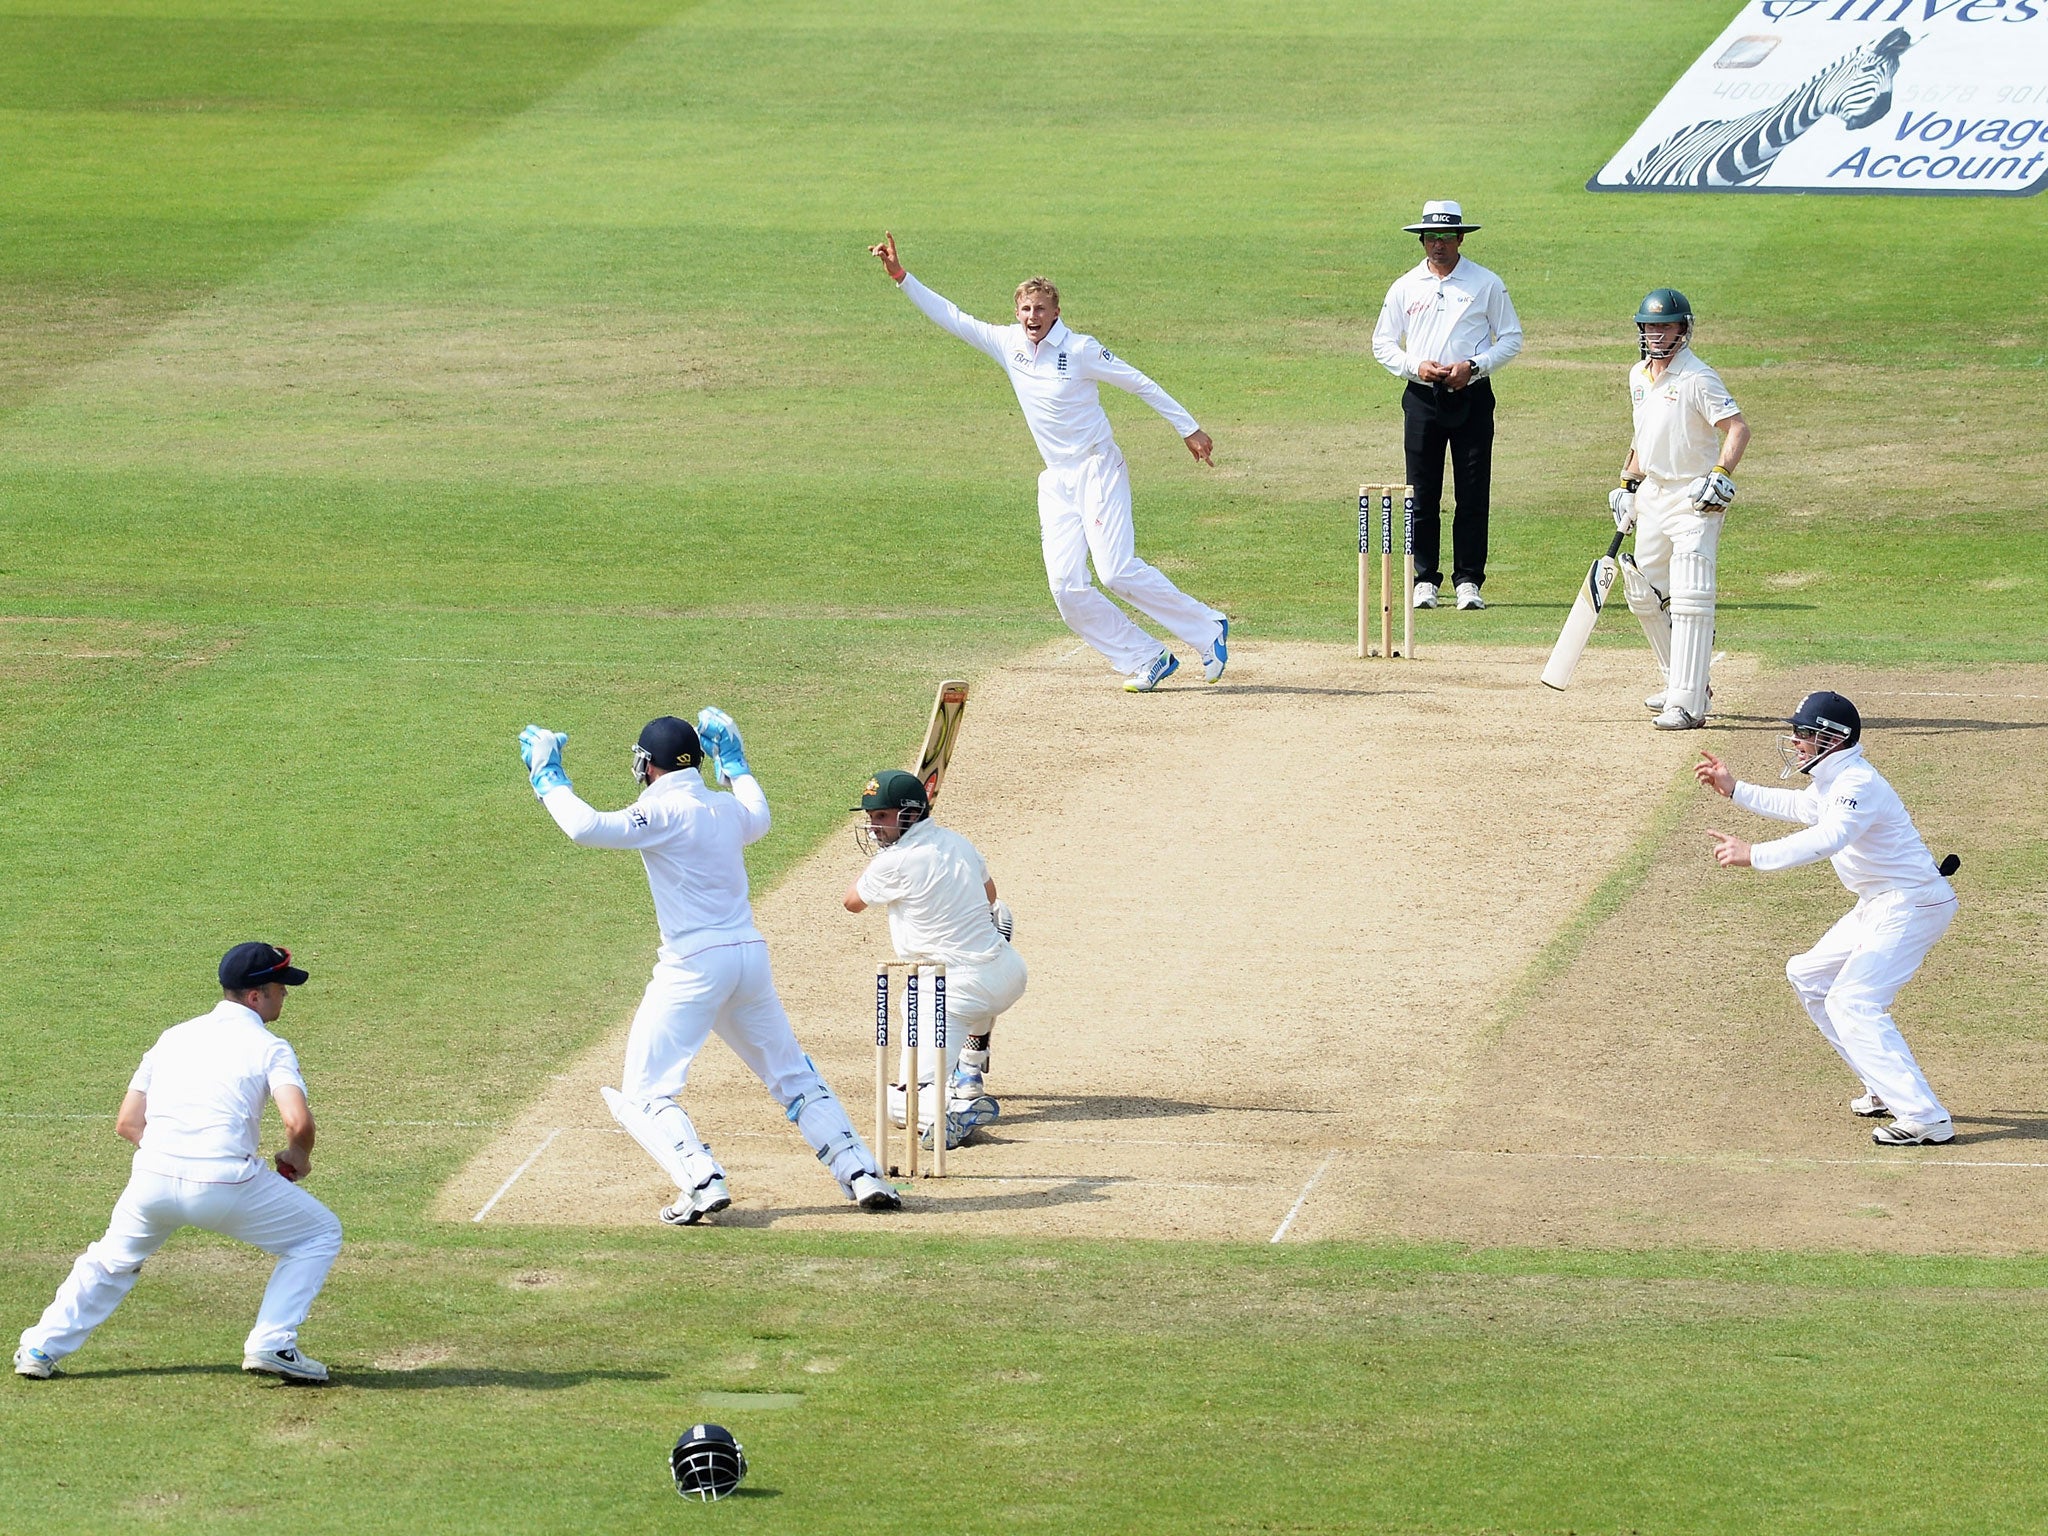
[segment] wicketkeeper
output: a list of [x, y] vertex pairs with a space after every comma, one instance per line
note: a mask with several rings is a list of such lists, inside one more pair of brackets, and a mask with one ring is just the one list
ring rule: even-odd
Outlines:
[[1620, 488], [1609, 495], [1617, 527], [1635, 533], [1633, 554], [1620, 556], [1627, 603], [1641, 622], [1666, 686], [1645, 700], [1661, 730], [1699, 729], [1707, 719], [1714, 634], [1717, 550], [1726, 508], [1736, 495], [1732, 475], [1748, 445], [1751, 431], [1719, 376], [1690, 350], [1695, 318], [1687, 297], [1673, 288], [1659, 288], [1646, 295], [1636, 314], [1641, 359], [1629, 372], [1634, 433]]
[[[598, 812], [575, 794], [559, 758], [566, 735], [529, 724], [518, 743], [537, 797], [569, 838], [580, 846], [636, 850], [643, 859], [662, 937], [657, 962], [629, 1033], [621, 1088], [601, 1090], [612, 1115], [677, 1185], [678, 1198], [658, 1214], [667, 1225], [694, 1225], [732, 1204], [725, 1173], [678, 1101], [692, 1062], [712, 1032], [724, 1039], [767, 1088], [849, 1198], [866, 1210], [899, 1210], [901, 1202], [837, 1099], [797, 1042], [772, 982], [765, 939], [754, 925], [742, 850], [769, 831], [770, 807], [748, 764], [736, 725], [722, 710], [706, 708], [695, 725], [666, 715], [646, 725], [633, 751], [633, 771], [644, 792], [619, 812]], [[732, 792], [720, 793], [705, 785], [699, 768], [707, 755]]]
[[967, 838], [932, 821], [927, 790], [915, 773], [887, 769], [869, 779], [856, 810], [856, 835], [873, 860], [846, 892], [842, 904], [852, 913], [879, 906], [887, 911], [892, 943], [898, 958], [946, 965], [948, 1016], [947, 1059], [940, 1063], [927, 1036], [913, 1065], [906, 1040], [901, 1071], [890, 1093], [890, 1111], [897, 1124], [906, 1124], [909, 1081], [919, 1082], [919, 1127], [928, 1136], [937, 1119], [938, 1081], [948, 1083], [948, 1147], [999, 1116], [1000, 1105], [984, 1091], [991, 1060], [991, 1032], [996, 1018], [1020, 999], [1028, 983], [1025, 963], [1011, 946], [1012, 919], [981, 854]]
[[1953, 855], [1937, 867], [1898, 795], [1862, 754], [1860, 714], [1849, 700], [1831, 691], [1807, 694], [1788, 721], [1792, 733], [1779, 737], [1783, 779], [1798, 771], [1811, 778], [1804, 790], [1773, 788], [1736, 781], [1718, 757], [1704, 751], [1694, 773], [1700, 784], [1765, 817], [1804, 825], [1805, 830], [1759, 845], [1712, 830], [1719, 865], [1779, 871], [1828, 858], [1858, 903], [1812, 949], [1787, 963], [1787, 978], [1821, 1033], [1862, 1082], [1864, 1092], [1848, 1106], [1860, 1117], [1892, 1117], [1893, 1123], [1873, 1130], [1873, 1140], [1886, 1145], [1938, 1144], [1954, 1139], [1952, 1118], [1935, 1096], [1891, 1016], [1891, 1003], [1953, 921], [1958, 901], [1946, 877], [1960, 865]]

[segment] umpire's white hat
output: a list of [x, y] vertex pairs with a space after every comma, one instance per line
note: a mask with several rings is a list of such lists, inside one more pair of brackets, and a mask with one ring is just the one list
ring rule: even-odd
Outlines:
[[1403, 226], [1407, 233], [1465, 233], [1475, 231], [1483, 226], [1464, 222], [1460, 204], [1455, 201], [1430, 201], [1425, 203], [1421, 219], [1418, 223]]

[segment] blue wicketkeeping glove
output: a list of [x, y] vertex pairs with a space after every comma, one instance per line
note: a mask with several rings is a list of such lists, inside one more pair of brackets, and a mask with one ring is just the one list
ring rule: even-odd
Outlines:
[[719, 781], [724, 782], [752, 772], [745, 758], [743, 744], [735, 723], [729, 715], [717, 708], [707, 707], [700, 711], [697, 722], [700, 743], [713, 762]]
[[570, 787], [570, 781], [560, 762], [561, 750], [567, 739], [567, 733], [558, 733], [530, 723], [519, 735], [520, 758], [529, 770], [531, 784], [537, 797], [544, 798], [549, 791], [558, 787]]

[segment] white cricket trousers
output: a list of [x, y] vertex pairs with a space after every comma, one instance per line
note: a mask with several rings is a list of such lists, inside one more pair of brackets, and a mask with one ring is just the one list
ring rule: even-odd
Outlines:
[[339, 1220], [319, 1200], [267, 1167], [240, 1183], [210, 1183], [136, 1169], [114, 1208], [105, 1235], [80, 1257], [37, 1323], [22, 1333], [21, 1344], [58, 1360], [77, 1351], [134, 1287], [143, 1264], [181, 1227], [192, 1226], [241, 1240], [278, 1257], [244, 1353], [290, 1349], [340, 1250], [343, 1232]]
[[[1718, 544], [1725, 520], [1724, 511], [1699, 512], [1684, 493], [1687, 482], [1667, 481], [1647, 477], [1636, 491], [1637, 521], [1632, 552], [1638, 571], [1668, 599], [1670, 636], [1666, 700], [1703, 719], [1707, 713], [1716, 601]], [[1645, 626], [1662, 620], [1643, 614]]]
[[656, 964], [629, 1031], [621, 1090], [628, 1100], [666, 1100], [682, 1093], [693, 1060], [714, 1032], [726, 1042], [781, 1105], [790, 1103], [816, 1086], [818, 1076], [799, 1046], [773, 984], [765, 940], [722, 945], [673, 960], [665, 955]]
[[[979, 961], [947, 962], [947, 1011], [948, 1033], [945, 1076], [949, 1082], [968, 1036], [989, 1033], [996, 1018], [1022, 998], [1029, 979], [1023, 958], [1004, 940], [996, 954]], [[919, 1082], [936, 1083], [938, 1071], [931, 1027], [934, 972], [921, 968], [918, 973], [920, 987]], [[906, 1031], [898, 1066], [898, 1080], [908, 1082], [908, 1043]], [[926, 1102], [923, 1111], [929, 1124], [933, 1108]]]
[[1877, 1094], [1899, 1122], [1924, 1125], [1947, 1121], [1950, 1115], [1935, 1096], [1888, 1011], [1894, 999], [1950, 925], [1957, 910], [1956, 896], [1944, 878], [1926, 885], [1864, 898], [1834, 925], [1813, 949], [1788, 961], [1787, 977], [1818, 1029], [1870, 1092]]
[[1135, 556], [1132, 500], [1127, 463], [1114, 444], [1076, 464], [1046, 467], [1038, 479], [1042, 549], [1051, 591], [1062, 619], [1074, 633], [1105, 657], [1120, 674], [1136, 674], [1156, 660], [1162, 646], [1091, 582], [1087, 565], [1092, 558], [1096, 575], [1111, 592], [1156, 621], [1198, 652], [1206, 651], [1219, 636], [1222, 613], [1186, 595], [1154, 567]]
[[761, 1081], [848, 1196], [855, 1176], [877, 1172], [874, 1158], [819, 1073], [801, 1049], [774, 988], [765, 940], [722, 944], [678, 958], [662, 951], [630, 1028], [619, 1104], [612, 1105], [614, 1116], [685, 1192], [724, 1172], [676, 1098], [685, 1087], [690, 1066], [712, 1033], [718, 1034]]

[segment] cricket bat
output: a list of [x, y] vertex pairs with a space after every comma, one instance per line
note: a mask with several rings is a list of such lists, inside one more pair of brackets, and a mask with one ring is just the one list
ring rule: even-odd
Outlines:
[[912, 769], [923, 782], [929, 799], [936, 801], [957, 742], [961, 722], [969, 693], [969, 683], [959, 680], [948, 680], [939, 684], [922, 748]]
[[1559, 691], [1567, 687], [1620, 571], [1616, 558], [1625, 534], [1618, 528], [1604, 555], [1591, 564], [1572, 608], [1540, 678], [1545, 686]]

